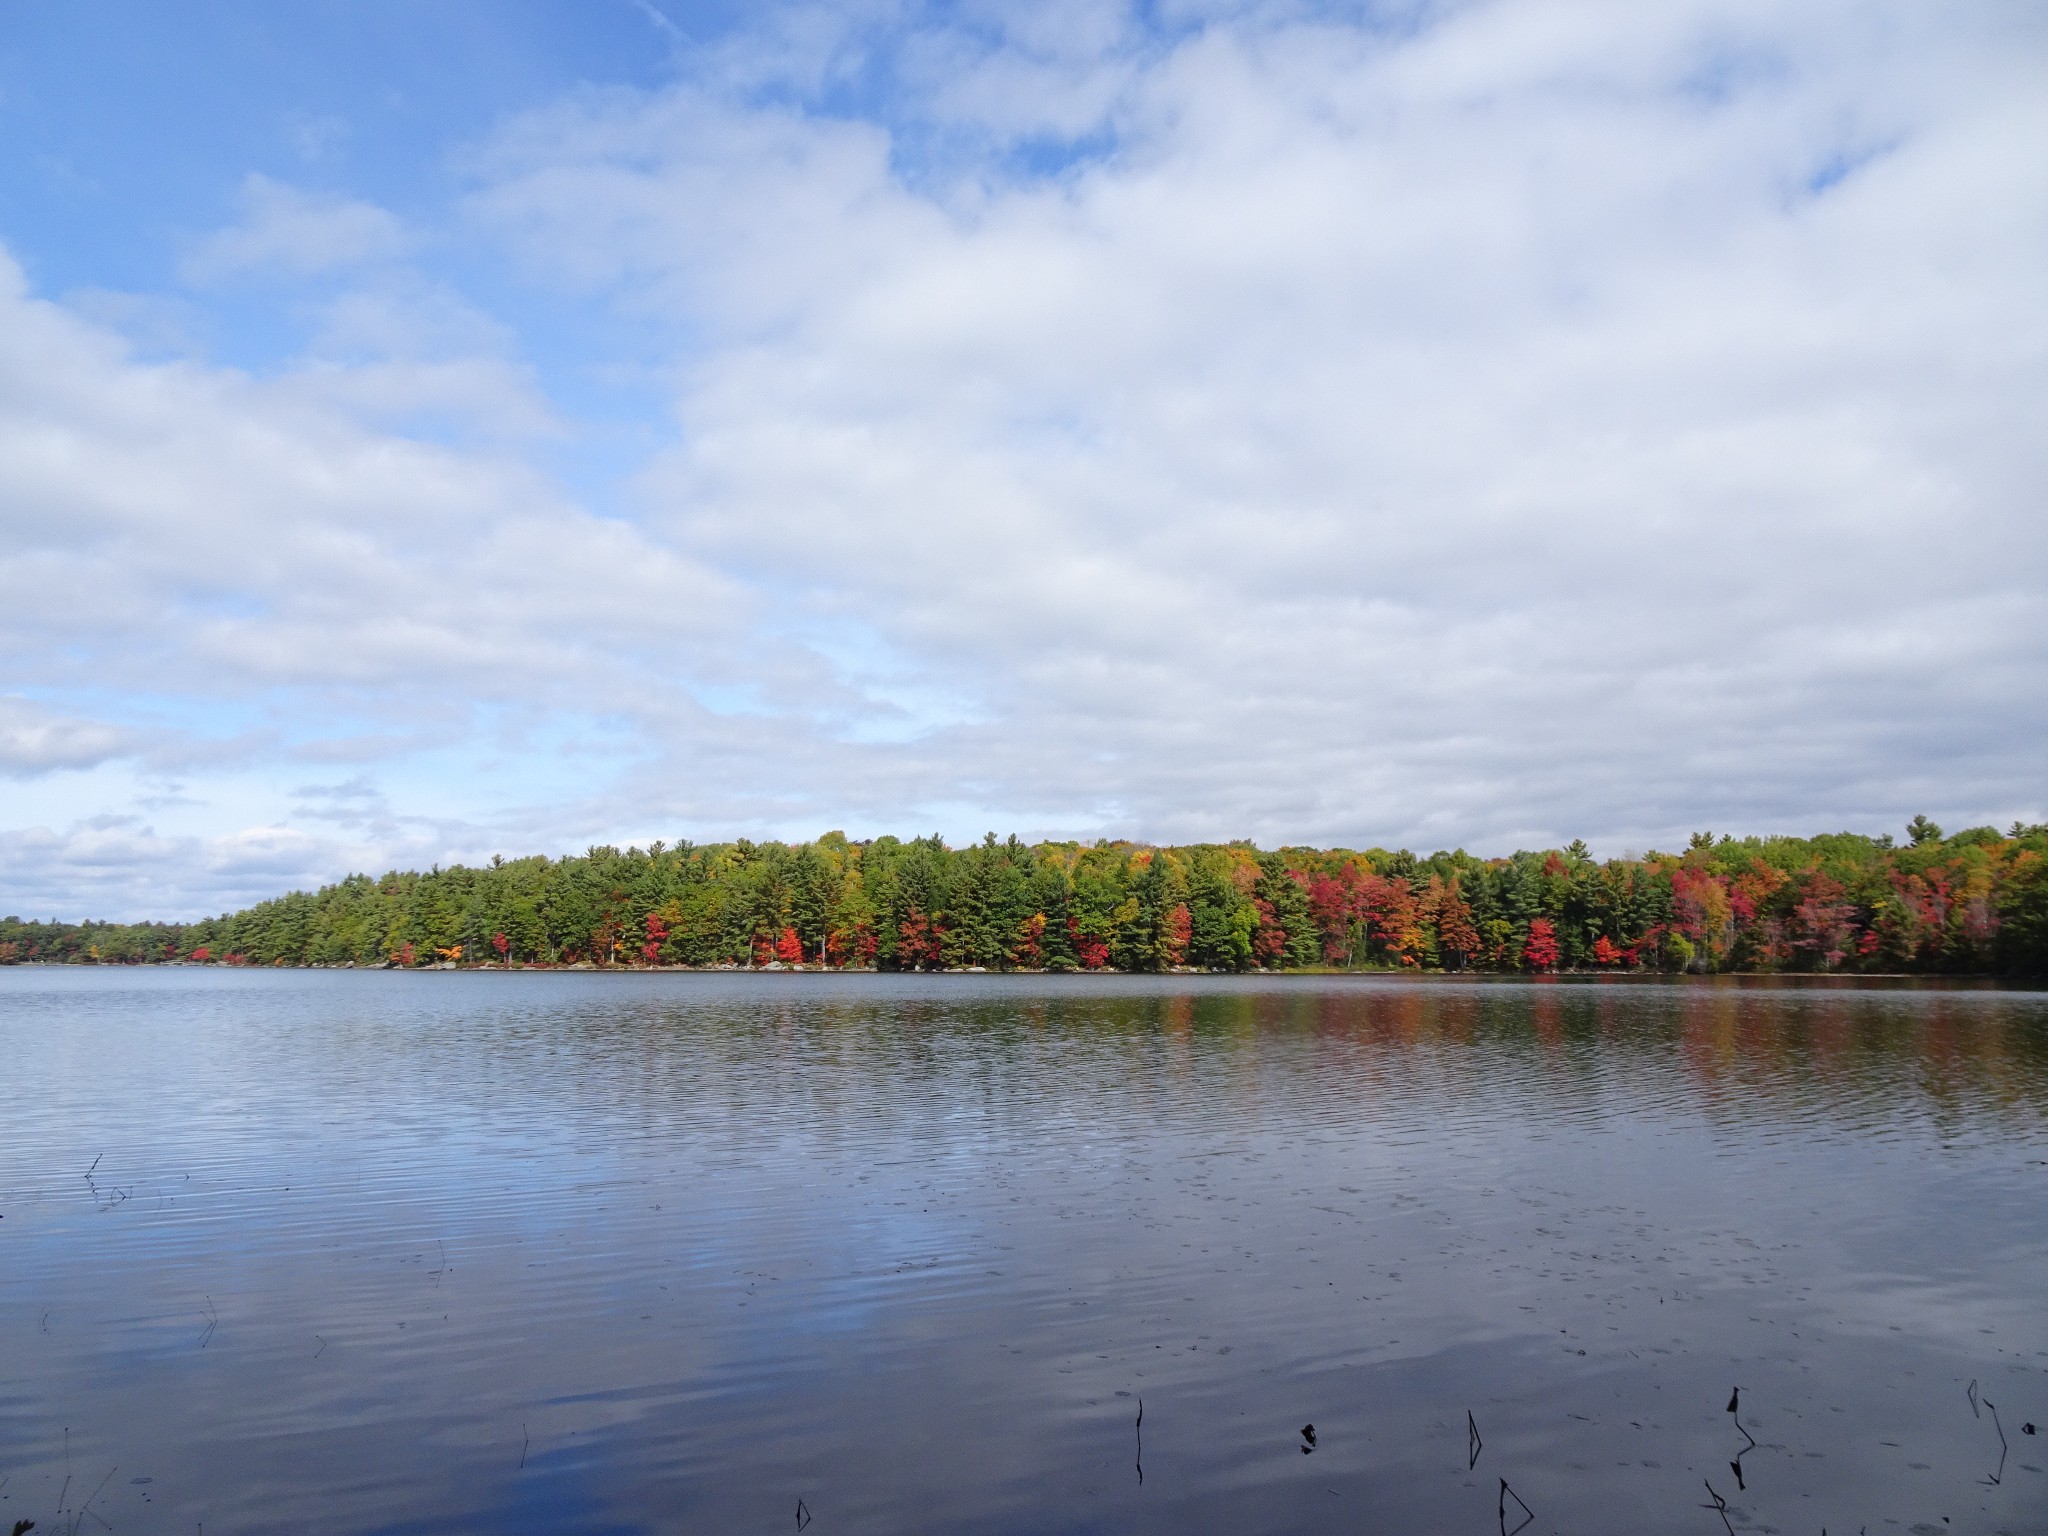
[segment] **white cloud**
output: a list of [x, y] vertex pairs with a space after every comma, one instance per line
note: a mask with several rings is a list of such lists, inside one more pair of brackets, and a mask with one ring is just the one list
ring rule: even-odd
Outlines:
[[[649, 706], [688, 712], [688, 685], [777, 665], [775, 648], [741, 643], [745, 617], [734, 584], [631, 527], [582, 512], [507, 452], [449, 449], [366, 428], [310, 391], [300, 374], [265, 382], [188, 363], [140, 364], [114, 336], [28, 294], [18, 269], [0, 258], [0, 643], [12, 682], [55, 702], [71, 691], [139, 694], [130, 715], [152, 719], [143, 766], [191, 781], [181, 836], [229, 837], [247, 804], [224, 776], [262, 765], [300, 776], [305, 760], [431, 758], [441, 765], [428, 799], [477, 811], [525, 804], [535, 783], [558, 783], [564, 744], [608, 716], [632, 721]], [[9, 701], [3, 721], [6, 772], [90, 766], [144, 739], [76, 718], [77, 710]], [[631, 752], [633, 727], [598, 734]], [[584, 764], [582, 778], [610, 778], [611, 766]]]
[[134, 751], [137, 744], [134, 733], [116, 725], [71, 717], [52, 711], [30, 699], [0, 695], [0, 777], [26, 778], [63, 770], [88, 768]]
[[[737, 104], [707, 88], [581, 101], [514, 127], [498, 145], [477, 209], [563, 276], [710, 339], [679, 402], [684, 440], [645, 479], [648, 507], [675, 540], [890, 652], [986, 721], [931, 737], [924, 765], [899, 756], [895, 820], [919, 796], [1144, 833], [1468, 839], [1659, 833], [1705, 818], [1766, 827], [1885, 822], [1928, 797], [1978, 813], [2035, 810], [2048, 642], [2038, 487], [2044, 452], [2026, 417], [2048, 382], [2047, 175], [2028, 147], [2048, 133], [2039, 33], [1988, 7], [1535, 4], [1468, 6], [1406, 38], [1327, 25], [1217, 22], [1156, 59], [1117, 51], [1068, 63], [1073, 78], [1114, 69], [1113, 151], [1054, 178], [929, 185], [876, 124]], [[1030, 131], [995, 101], [987, 131]]]
[[[42, 825], [0, 831], [0, 911], [30, 919], [188, 919], [234, 909], [296, 889], [309, 889], [334, 878], [336, 870], [361, 866], [363, 846], [281, 825], [257, 825], [214, 836], [162, 833], [139, 817], [105, 815], [85, 819], [59, 830]], [[406, 851], [419, 852], [434, 846], [423, 840]]]
[[[19, 917], [68, 920], [110, 914], [139, 918], [167, 912], [185, 916], [201, 915], [218, 892], [231, 900], [249, 888], [233, 881], [225, 892], [216, 877], [204, 839], [165, 837], [131, 817], [103, 816], [83, 821], [60, 832], [44, 826], [0, 830], [0, 909]], [[279, 871], [265, 871], [265, 895], [275, 892], [270, 882]]]
[[[1170, 34], [1079, 0], [1057, 20], [998, 3], [905, 23], [894, 8], [781, 8], [670, 91], [585, 93], [511, 125], [472, 154], [471, 238], [503, 239], [528, 275], [570, 294], [554, 326], [597, 295], [673, 382], [673, 418], [633, 486], [638, 523], [579, 508], [525, 456], [569, 434], [519, 317], [487, 319], [452, 278], [387, 263], [323, 306], [309, 352], [268, 380], [195, 364], [149, 365], [0, 266], [0, 635], [11, 683], [83, 722], [65, 694], [120, 677], [156, 693], [145, 766], [190, 782], [160, 847], [123, 822], [30, 837], [0, 880], [30, 880], [37, 847], [74, 892], [239, 890], [281, 873], [658, 835], [940, 829], [1515, 846], [1582, 835], [1616, 851], [1704, 825], [1774, 831], [2044, 816], [2037, 761], [2048, 697], [2038, 401], [2048, 389], [2048, 115], [2040, 24], [2000, 6], [1833, 0], [1791, 11], [1756, 0], [1492, 0], [1352, 26], [1317, 6], [1182, 7]], [[376, 210], [252, 182], [249, 218], [202, 270], [313, 270], [406, 254], [405, 233]], [[328, 791], [243, 803], [230, 773], [306, 786], [310, 763], [344, 764]], [[459, 449], [408, 437], [423, 417], [467, 423]]]
[[273, 271], [302, 276], [401, 256], [411, 244], [399, 220], [383, 207], [340, 196], [305, 192], [258, 174], [250, 174], [241, 188], [242, 219], [202, 240], [187, 256], [183, 271], [189, 281], [205, 283], [248, 272]]
[[305, 403], [344, 410], [360, 421], [403, 430], [429, 426], [474, 439], [561, 438], [566, 430], [547, 400], [535, 369], [518, 358], [518, 338], [447, 288], [410, 276], [345, 290], [322, 305], [305, 353], [277, 376], [279, 393]]
[[361, 428], [344, 414], [305, 403], [294, 380], [260, 383], [226, 371], [132, 362], [113, 338], [24, 293], [17, 270], [0, 267], [0, 530], [0, 635], [19, 676], [74, 683], [103, 670], [155, 661], [176, 665], [178, 692], [241, 698], [266, 689], [378, 690], [383, 695], [532, 700], [556, 690], [626, 691], [628, 674], [657, 657], [662, 669], [731, 620], [730, 591], [713, 573], [650, 544], [629, 526], [596, 518], [563, 503], [541, 478], [503, 454], [464, 453]]

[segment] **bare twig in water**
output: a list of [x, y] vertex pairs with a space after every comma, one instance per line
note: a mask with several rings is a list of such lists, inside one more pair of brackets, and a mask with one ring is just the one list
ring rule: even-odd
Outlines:
[[209, 1344], [218, 1323], [217, 1314], [209, 1294], [206, 1298], [207, 1308], [206, 1314], [208, 1321], [200, 1342], [200, 1346], [203, 1350]]
[[1741, 1459], [1758, 1446], [1754, 1437], [1742, 1423], [1739, 1416], [1739, 1401], [1740, 1389], [1739, 1385], [1734, 1388], [1724, 1411], [1734, 1417], [1738, 1430], [1744, 1434], [1747, 1444], [1729, 1464], [1731, 1471], [1736, 1478], [1739, 1491], [1746, 1491], [1746, 1480]]
[[1136, 1438], [1136, 1453], [1135, 1464], [1138, 1482], [1141, 1487], [1143, 1483], [1142, 1454], [1142, 1434], [1143, 1402], [1141, 1396], [1138, 1400], [1138, 1409], [1134, 1427]]
[[518, 1466], [522, 1470], [526, 1459], [530, 1441], [526, 1424], [522, 1422], [522, 1451]]
[[93, 1173], [104, 1156], [103, 1152], [97, 1155], [92, 1163], [86, 1171], [84, 1177], [89, 1181]]
[[1725, 1411], [1734, 1417], [1739, 1430], [1744, 1434], [1748, 1444], [1742, 1454], [1747, 1454], [1748, 1450], [1756, 1448], [1757, 1442], [1740, 1420], [1738, 1410], [1740, 1388], [1738, 1385], [1734, 1390]]
[[803, 1499], [799, 1498], [796, 1510], [796, 1528], [798, 1532], [804, 1531], [811, 1522], [812, 1517]]
[[[1505, 1479], [1501, 1479], [1498, 1505], [1499, 1525], [1502, 1536], [1514, 1536], [1534, 1520], [1533, 1512], [1523, 1499], [1510, 1488]], [[1512, 1530], [1505, 1525], [1506, 1502], [1512, 1498], [1524, 1515]]]
[[1483, 1447], [1483, 1441], [1477, 1428], [1475, 1417], [1468, 1408], [1468, 1471], [1474, 1469]]
[[113, 1529], [105, 1520], [92, 1511], [91, 1506], [118, 1470], [118, 1467], [113, 1467], [76, 1514], [72, 1522], [71, 1528], [74, 1534], [79, 1528], [80, 1522], [87, 1514], [104, 1528]]
[[320, 1341], [320, 1349], [316, 1351], [315, 1359], [317, 1359], [327, 1346], [328, 1342], [323, 1337], [316, 1334], [315, 1337]]
[[2001, 1456], [1996, 1472], [1987, 1476], [1984, 1480], [1987, 1486], [2000, 1486], [2009, 1450], [2009, 1444], [2005, 1435], [1994, 1404], [1985, 1398], [1984, 1407], [1991, 1412], [2001, 1443]]
[[1699, 1507], [1715, 1510], [1719, 1513], [1730, 1536], [1734, 1536], [1732, 1524], [1729, 1519], [1728, 1506], [1726, 1500], [1711, 1487], [1711, 1483], [1703, 1481], [1713, 1502]]

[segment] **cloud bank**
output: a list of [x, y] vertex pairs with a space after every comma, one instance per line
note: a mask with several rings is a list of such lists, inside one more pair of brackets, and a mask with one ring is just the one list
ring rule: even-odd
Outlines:
[[[593, 838], [925, 829], [1507, 847], [1580, 835], [1619, 850], [1711, 825], [1775, 831], [2046, 815], [2039, 770], [2048, 682], [2039, 400], [2048, 386], [2048, 114], [2040, 23], [2000, 6], [1503, 3], [1370, 18], [1320, 8], [1175, 9], [1163, 25], [1113, 5], [847, 15], [792, 7], [682, 62], [665, 90], [592, 90], [540, 107], [456, 153], [467, 184], [447, 227], [521, 276], [490, 325], [437, 331], [432, 378], [498, 435], [408, 427], [423, 375], [412, 338], [463, 284], [380, 210], [252, 186], [248, 221], [210, 241], [210, 284], [257, 266], [326, 275], [370, 257], [405, 267], [321, 300], [355, 340], [257, 372], [136, 361], [114, 337], [0, 271], [0, 640], [35, 713], [0, 714], [3, 771], [34, 775], [59, 840], [177, 777], [187, 831], [124, 856], [183, 893], [208, 889], [209, 841], [244, 834], [227, 782], [269, 784], [257, 825], [315, 838], [305, 860], [575, 847]], [[287, 792], [335, 762], [373, 783], [389, 812], [330, 842], [336, 804]], [[625, 428], [580, 410], [578, 380], [609, 364], [654, 402]], [[596, 490], [532, 443], [561, 436], [625, 444]], [[573, 363], [540, 340], [582, 325]]]

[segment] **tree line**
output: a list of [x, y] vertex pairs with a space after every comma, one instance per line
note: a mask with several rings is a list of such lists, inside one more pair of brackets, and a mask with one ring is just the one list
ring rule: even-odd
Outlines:
[[1128, 843], [983, 841], [955, 849], [936, 838], [851, 840], [838, 831], [802, 844], [742, 841], [619, 848], [349, 878], [197, 922], [124, 924], [0, 921], [0, 961], [355, 966], [825, 967], [894, 970], [1280, 970], [2048, 973], [2048, 826], [1977, 827], [1952, 835], [1917, 817], [1905, 841], [1847, 833], [1804, 838], [1694, 835], [1685, 851], [1594, 860], [1583, 843], [1491, 859], [1453, 852], [1285, 848], [1263, 852], [1248, 842], [1167, 847]]

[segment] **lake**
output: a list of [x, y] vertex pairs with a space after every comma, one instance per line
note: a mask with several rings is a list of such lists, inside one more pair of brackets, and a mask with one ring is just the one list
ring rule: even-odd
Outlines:
[[1987, 988], [1426, 979], [254, 972], [0, 969], [0, 1528], [135, 1532], [1463, 1532], [1671, 1533], [2048, 1531], [2048, 1400], [2048, 994]]

